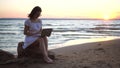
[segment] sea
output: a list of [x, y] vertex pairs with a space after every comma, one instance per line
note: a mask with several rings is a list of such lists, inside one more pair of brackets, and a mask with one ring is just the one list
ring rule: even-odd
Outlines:
[[[49, 46], [53, 46], [53, 45], [57, 47], [58, 44], [62, 44], [69, 41], [79, 39], [83, 40], [84, 39], [100, 38], [108, 36], [111, 36], [120, 37], [120, 20], [110, 20], [94, 19], [42, 19], [43, 24], [43, 28], [52, 28], [53, 30], [53, 31], [50, 37], [48, 37], [48, 42]], [[17, 52], [17, 47], [19, 42], [24, 41], [25, 35], [23, 33], [24, 27], [24, 23], [26, 19], [17, 19], [19, 18], [11, 19], [2, 19], [1, 17], [0, 22], [0, 49], [11, 52], [11, 53], [16, 54]]]

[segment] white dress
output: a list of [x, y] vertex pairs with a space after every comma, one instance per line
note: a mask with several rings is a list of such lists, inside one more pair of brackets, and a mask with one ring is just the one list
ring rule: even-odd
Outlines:
[[40, 37], [40, 34], [34, 34], [40, 31], [41, 28], [42, 30], [42, 20], [41, 22], [40, 18], [38, 22], [32, 22], [28, 19], [29, 20], [26, 20], [24, 24], [30, 27], [30, 32], [31, 32], [35, 35], [29, 36], [26, 35], [25, 38], [23, 48], [24, 50], [26, 48], [34, 42]]

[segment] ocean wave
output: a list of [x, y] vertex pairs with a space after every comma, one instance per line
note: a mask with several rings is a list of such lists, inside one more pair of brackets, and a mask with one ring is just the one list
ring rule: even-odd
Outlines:
[[94, 27], [96, 28], [91, 28], [89, 29], [96, 30], [105, 30], [103, 29], [108, 30], [120, 30], [120, 28], [112, 27]]
[[101, 24], [99, 25], [95, 25], [98, 26], [120, 26], [120, 24]]

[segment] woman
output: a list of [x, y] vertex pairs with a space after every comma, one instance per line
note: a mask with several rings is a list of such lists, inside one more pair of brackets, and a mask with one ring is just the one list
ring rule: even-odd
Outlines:
[[29, 17], [29, 19], [25, 21], [24, 34], [26, 35], [23, 47], [23, 49], [25, 49], [31, 46], [32, 46], [32, 44], [37, 42], [38, 44], [39, 42], [39, 46], [38, 47], [43, 55], [44, 59], [44, 61], [48, 63], [52, 63], [54, 61], [48, 57], [48, 50], [47, 52], [48, 48], [48, 44], [47, 37], [41, 37], [40, 35], [42, 28], [42, 21], [39, 19], [38, 19], [41, 14], [42, 10], [39, 6], [35, 6], [37, 7], [34, 7], [28, 17]]

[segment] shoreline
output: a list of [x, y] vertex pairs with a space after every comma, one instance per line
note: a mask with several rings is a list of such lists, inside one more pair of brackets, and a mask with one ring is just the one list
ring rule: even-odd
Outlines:
[[120, 37], [112, 36], [106, 36], [104, 37], [98, 38], [84, 39], [78, 39], [66, 41], [65, 43], [61, 44], [54, 45], [48, 46], [49, 50], [60, 48], [70, 46], [78, 45], [86, 43], [91, 43], [98, 42], [107, 41], [111, 40], [120, 39]]

